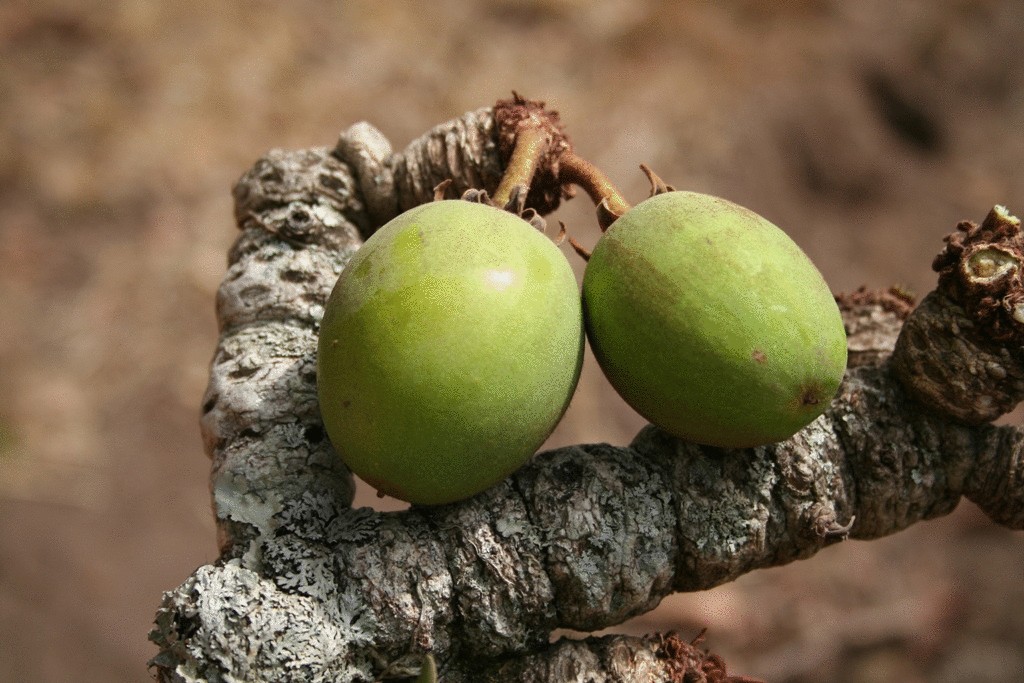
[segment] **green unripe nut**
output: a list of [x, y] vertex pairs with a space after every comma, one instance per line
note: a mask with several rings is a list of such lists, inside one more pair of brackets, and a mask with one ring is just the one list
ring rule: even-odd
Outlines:
[[585, 271], [583, 290], [587, 334], [600, 365], [617, 392], [645, 418], [679, 438], [720, 447], [746, 447], [785, 440], [823, 412], [838, 389], [845, 370], [847, 350], [844, 325], [836, 303], [824, 279], [802, 250], [781, 230], [757, 214], [724, 199], [691, 192], [665, 192], [643, 201], [615, 221], [596, 245]]
[[439, 504], [466, 498], [493, 485], [521, 466], [549, 436], [567, 407], [579, 377], [584, 336], [579, 291], [567, 259], [551, 241], [519, 217], [484, 204], [449, 199], [422, 205], [397, 217], [371, 236], [345, 267], [327, 303], [318, 346], [318, 394], [325, 427], [333, 445], [353, 472], [383, 493], [414, 503]]

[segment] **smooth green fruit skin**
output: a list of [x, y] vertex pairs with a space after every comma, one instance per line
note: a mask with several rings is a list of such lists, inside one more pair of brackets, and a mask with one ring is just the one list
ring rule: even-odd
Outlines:
[[584, 336], [579, 288], [566, 258], [552, 242], [520, 218], [489, 206], [456, 199], [425, 204], [398, 216], [370, 237], [345, 267], [327, 303], [318, 345], [318, 390], [321, 412], [330, 440], [352, 471], [383, 493], [417, 504], [440, 504], [466, 498], [495, 484], [522, 465], [548, 437], [567, 407], [580, 374]]
[[847, 347], [843, 321], [833, 296], [817, 268], [784, 232], [757, 214], [724, 199], [692, 192], [668, 192], [643, 201], [614, 222], [596, 246], [585, 270], [583, 292], [587, 335], [601, 367], [616, 390], [642, 416], [679, 438], [713, 446], [748, 447], [785, 440], [822, 413], [837, 392], [846, 367]]

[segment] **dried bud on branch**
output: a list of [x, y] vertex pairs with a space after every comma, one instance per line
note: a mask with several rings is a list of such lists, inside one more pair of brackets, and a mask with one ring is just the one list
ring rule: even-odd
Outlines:
[[989, 422], [1010, 411], [1024, 398], [1024, 352], [1024, 241], [1019, 220], [996, 206], [980, 226], [967, 222], [961, 223], [955, 232], [946, 238], [946, 247], [935, 259], [933, 266], [939, 273], [939, 287], [927, 296], [905, 325], [895, 350], [894, 369], [910, 393], [929, 406], [951, 418], [970, 424]]

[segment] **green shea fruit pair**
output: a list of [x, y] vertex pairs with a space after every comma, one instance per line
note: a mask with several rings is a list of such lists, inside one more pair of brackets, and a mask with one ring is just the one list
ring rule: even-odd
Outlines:
[[785, 440], [821, 414], [837, 391], [845, 371], [847, 352], [845, 329], [837, 304], [822, 276], [801, 249], [779, 228], [755, 213], [723, 199], [698, 193], [675, 191], [655, 194], [614, 221], [595, 247], [584, 275], [583, 298], [587, 334], [598, 362], [615, 389], [640, 415], [679, 438], [718, 447], [748, 447]]
[[466, 498], [497, 483], [521, 466], [548, 437], [567, 408], [580, 374], [584, 334], [580, 296], [573, 272], [559, 248], [524, 220], [491, 206], [456, 199], [428, 203], [403, 213], [372, 235], [346, 265], [326, 305], [318, 346], [318, 390], [321, 412], [330, 440], [350, 469], [380, 492], [417, 504], [441, 504]]
[[572, 271], [558, 248], [523, 220], [493, 207], [462, 201], [439, 201], [412, 209], [381, 228], [351, 259], [331, 294], [322, 323], [318, 352], [318, 392], [327, 433], [349, 468], [380, 491], [414, 503], [437, 504], [464, 499], [500, 481], [524, 463], [552, 431], [568, 405], [580, 374], [584, 328], [602, 369], [621, 396], [644, 417], [679, 438], [719, 447], [748, 447], [786, 439], [822, 413], [838, 389], [846, 366], [846, 337], [839, 310], [821, 274], [788, 236], [761, 216], [725, 200], [708, 195], [676, 191], [654, 195], [616, 220], [597, 244], [585, 270], [582, 306]]

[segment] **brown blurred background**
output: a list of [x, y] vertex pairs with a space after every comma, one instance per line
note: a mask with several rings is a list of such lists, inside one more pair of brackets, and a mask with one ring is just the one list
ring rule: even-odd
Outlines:
[[[229, 191], [234, 180], [267, 148], [332, 145], [338, 132], [358, 120], [370, 120], [399, 148], [431, 126], [516, 91], [558, 108], [580, 151], [603, 167], [634, 200], [646, 195], [646, 183], [636, 167], [646, 161], [677, 186], [718, 194], [753, 208], [786, 229], [806, 249], [836, 291], [901, 284], [923, 294], [932, 286], [931, 258], [959, 219], [980, 220], [995, 202], [1024, 213], [1024, 2], [986, 0], [702, 2], [527, 0], [400, 2], [264, 2], [8, 0], [0, 12], [0, 681], [140, 681], [154, 651], [145, 638], [161, 594], [216, 557], [204, 458], [198, 433], [198, 406], [216, 339], [213, 299], [234, 234]], [[738, 672], [775, 681], [1024, 681], [1024, 535], [996, 528], [966, 502], [954, 514], [879, 542], [846, 542], [802, 563], [755, 574], [709, 592], [668, 598], [660, 609], [624, 629], [709, 628], [708, 642]], [[643, 423], [616, 398], [589, 357], [578, 394], [552, 442], [627, 441]], [[584, 243], [596, 239], [590, 208], [583, 197], [557, 212]]]

